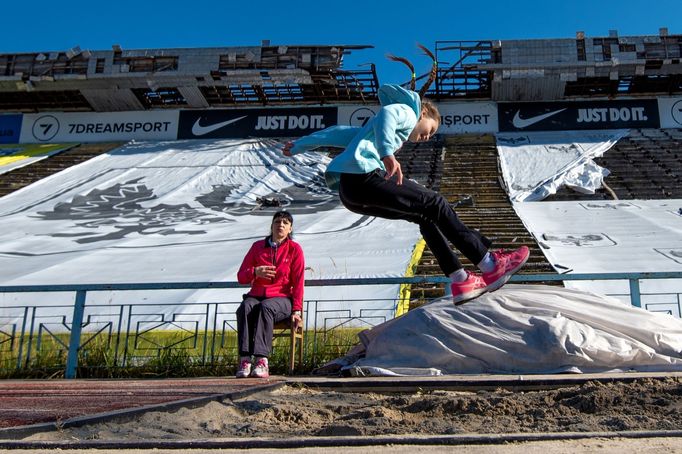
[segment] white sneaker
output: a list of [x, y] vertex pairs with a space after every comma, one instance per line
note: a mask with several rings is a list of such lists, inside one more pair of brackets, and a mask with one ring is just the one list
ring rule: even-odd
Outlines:
[[265, 356], [257, 359], [255, 367], [252, 371], [251, 374], [252, 377], [261, 378], [269, 378], [269, 371], [268, 360]]
[[251, 360], [248, 358], [242, 358], [240, 361], [239, 369], [236, 373], [236, 378], [248, 378], [251, 373], [252, 367]]

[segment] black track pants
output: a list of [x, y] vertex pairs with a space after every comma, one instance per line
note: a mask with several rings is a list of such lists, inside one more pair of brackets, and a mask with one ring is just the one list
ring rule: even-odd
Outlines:
[[452, 244], [474, 264], [478, 264], [485, 255], [492, 242], [477, 231], [469, 228], [462, 223], [448, 202], [442, 195], [408, 179], [403, 179], [403, 185], [397, 185], [394, 178], [388, 180], [384, 178], [386, 171], [376, 170], [367, 174], [341, 174], [339, 194], [343, 205], [352, 212], [389, 219], [401, 219], [418, 224], [425, 241], [437, 259], [442, 270], [446, 276], [463, 267], [448, 242]]

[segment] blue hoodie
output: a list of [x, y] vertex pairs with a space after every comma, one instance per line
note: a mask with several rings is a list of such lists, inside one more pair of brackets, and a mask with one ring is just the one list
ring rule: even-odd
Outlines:
[[334, 126], [296, 140], [291, 150], [292, 154], [308, 151], [321, 146], [344, 147], [344, 151], [330, 162], [325, 173], [327, 185], [332, 189], [338, 189], [341, 173], [363, 174], [371, 172], [376, 169], [386, 170], [381, 158], [392, 155], [401, 147], [417, 124], [421, 108], [421, 101], [418, 93], [403, 88], [398, 85], [387, 84], [380, 88], [378, 94], [382, 108], [364, 127]]

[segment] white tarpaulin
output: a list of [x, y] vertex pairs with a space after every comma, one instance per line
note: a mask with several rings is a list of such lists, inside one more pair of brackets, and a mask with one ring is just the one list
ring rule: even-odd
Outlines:
[[[419, 235], [418, 226], [402, 221], [390, 221], [354, 214], [342, 207], [337, 195], [326, 188], [322, 175], [329, 158], [319, 153], [307, 153], [291, 158], [283, 157], [276, 141], [255, 139], [132, 143], [54, 175], [0, 199], [0, 282], [4, 285], [169, 282], [236, 281], [236, 273], [251, 243], [268, 235], [272, 215], [278, 208], [258, 209], [261, 205], [276, 201], [293, 213], [295, 239], [302, 245], [306, 260], [306, 279], [404, 276]], [[326, 317], [350, 317], [362, 308], [368, 317], [375, 309], [384, 317], [392, 317], [399, 286], [307, 287], [305, 298], [332, 300]], [[150, 303], [206, 301], [240, 301], [245, 289], [226, 290], [184, 291], [88, 295], [88, 303], [114, 304], [121, 301]], [[36, 297], [25, 294], [0, 294], [0, 316], [8, 317], [5, 307], [21, 305], [28, 300], [42, 304], [73, 304], [73, 295]], [[178, 307], [157, 310], [178, 312]]]
[[603, 178], [609, 174], [608, 170], [602, 168], [593, 162], [594, 158], [601, 156], [621, 138], [627, 134], [627, 130], [597, 131], [563, 131], [519, 133], [500, 133], [496, 135], [499, 156], [502, 174], [511, 200], [519, 202], [541, 200], [556, 192], [563, 184], [581, 192], [592, 193], [602, 185]]
[[[675, 271], [682, 271], [682, 199], [642, 200], [520, 203], [513, 206], [528, 230], [535, 238], [548, 260], [559, 273], [609, 273]], [[682, 282], [678, 279], [646, 280], [641, 282], [643, 305], [651, 310], [669, 312], [680, 318], [679, 293]], [[629, 287], [627, 281], [601, 281], [597, 282], [565, 281], [568, 287], [587, 289], [599, 293], [623, 295], [623, 301], [629, 301]]]
[[[435, 301], [362, 333], [364, 357], [345, 367], [353, 374], [410, 375], [458, 374], [536, 374], [570, 372], [589, 373], [627, 371], [682, 371], [682, 320], [625, 305], [613, 298], [552, 286], [509, 284], [501, 289], [460, 306], [455, 306], [446, 298]], [[353, 361], [354, 356], [336, 360], [340, 363]]]

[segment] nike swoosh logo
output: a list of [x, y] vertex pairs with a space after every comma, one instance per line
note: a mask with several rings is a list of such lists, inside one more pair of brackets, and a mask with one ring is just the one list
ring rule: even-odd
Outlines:
[[205, 126], [200, 125], [201, 118], [197, 119], [193, 126], [191, 131], [194, 136], [200, 136], [208, 134], [223, 127], [236, 122], [247, 117], [244, 116], [236, 118], [223, 122], [211, 125]]
[[565, 110], [565, 108], [551, 112], [528, 118], [520, 118], [520, 110], [516, 112], [516, 113], [512, 121], [513, 126], [519, 129], [522, 129], [539, 122], [547, 118], [557, 114]]

